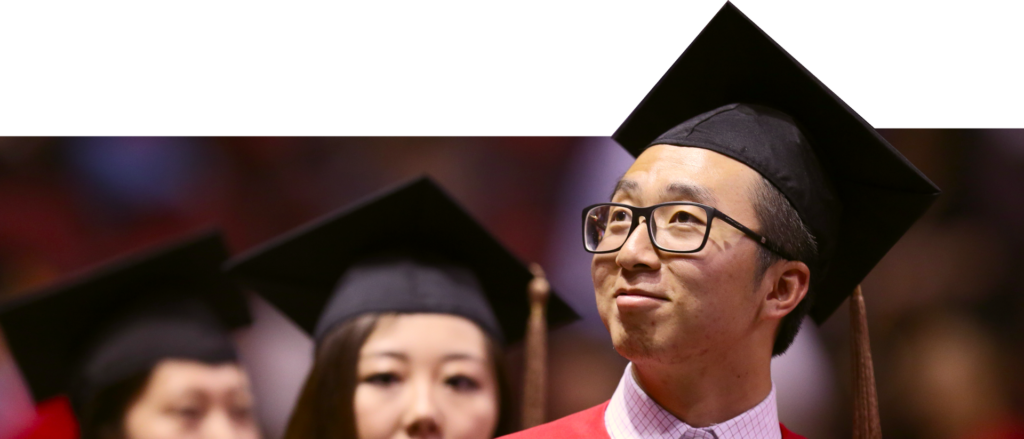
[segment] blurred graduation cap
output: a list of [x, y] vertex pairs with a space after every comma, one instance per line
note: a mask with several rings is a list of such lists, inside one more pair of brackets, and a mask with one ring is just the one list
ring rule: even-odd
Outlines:
[[759, 172], [786, 196], [819, 242], [819, 261], [805, 261], [812, 266], [812, 318], [819, 324], [825, 321], [938, 196], [941, 191], [848, 106], [736, 8], [727, 2], [612, 136], [635, 156], [651, 145], [666, 144], [706, 148], [727, 155]]
[[784, 194], [818, 241], [819, 253], [816, 261], [806, 261], [811, 268], [810, 315], [818, 324], [822, 323], [853, 293], [851, 310], [856, 384], [854, 437], [880, 437], [866, 320], [859, 283], [940, 194], [940, 190], [848, 106], [736, 8], [727, 2], [612, 136], [635, 156], [651, 145], [664, 144], [705, 148], [728, 156], [756, 170]]
[[[336, 326], [354, 317], [370, 312], [441, 313], [458, 315], [472, 320], [499, 342], [514, 343], [523, 339], [530, 311], [526, 290], [535, 275], [429, 178], [422, 177], [373, 195], [351, 206], [338, 210], [232, 259], [226, 266], [227, 272], [241, 284], [258, 292], [282, 311], [303, 330], [319, 341]], [[555, 294], [548, 304], [547, 321], [552, 325], [560, 325], [578, 319], [576, 313]]]
[[250, 323], [246, 300], [219, 270], [228, 255], [218, 232], [211, 231], [193, 235], [164, 246], [128, 256], [86, 271], [54, 286], [18, 298], [0, 305], [0, 322], [12, 353], [36, 401], [67, 393], [77, 416], [83, 416], [83, 408], [102, 390], [123, 380], [146, 373], [160, 361], [167, 358], [191, 359], [211, 363], [235, 361], [236, 355], [228, 330]]

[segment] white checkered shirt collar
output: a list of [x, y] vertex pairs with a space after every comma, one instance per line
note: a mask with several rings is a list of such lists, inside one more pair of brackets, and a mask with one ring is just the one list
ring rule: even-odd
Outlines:
[[667, 411], [645, 393], [634, 379], [631, 369], [633, 364], [629, 364], [605, 411], [604, 422], [611, 439], [781, 439], [781, 431], [777, 413], [775, 388], [773, 383], [771, 393], [761, 402], [749, 410], [730, 420], [704, 428], [693, 428]]

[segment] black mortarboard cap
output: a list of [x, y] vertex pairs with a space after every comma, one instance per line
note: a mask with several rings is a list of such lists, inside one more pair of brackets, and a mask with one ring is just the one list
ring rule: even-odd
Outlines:
[[[529, 309], [526, 291], [533, 274], [526, 267], [435, 183], [427, 177], [422, 177], [376, 194], [349, 207], [338, 210], [232, 259], [226, 269], [239, 283], [260, 293], [318, 341], [333, 327], [351, 318], [370, 312], [427, 313], [453, 314], [470, 319], [500, 342], [514, 343], [524, 336]], [[555, 326], [579, 318], [570, 307], [553, 293], [548, 305], [548, 325]]]
[[0, 305], [0, 322], [12, 353], [37, 402], [61, 394], [68, 394], [76, 414], [81, 417], [83, 406], [108, 386], [147, 372], [165, 358], [191, 359], [211, 363], [234, 361], [237, 356], [228, 330], [250, 323], [250, 318], [244, 296], [223, 275], [219, 269], [228, 256], [219, 233], [210, 231], [192, 235], [164, 246], [127, 256], [86, 271], [54, 286], [18, 298]]
[[940, 190], [885, 140], [874, 129], [730, 3], [726, 3], [614, 134], [613, 138], [635, 156], [654, 143], [706, 148], [734, 158], [760, 173], [786, 196], [819, 242], [819, 261], [812, 261], [811, 315], [819, 324], [825, 321], [938, 196]]

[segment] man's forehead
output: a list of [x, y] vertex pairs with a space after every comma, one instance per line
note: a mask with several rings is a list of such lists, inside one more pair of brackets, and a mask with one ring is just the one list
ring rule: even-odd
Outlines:
[[[671, 182], [661, 187], [663, 195], [668, 198], [682, 200], [692, 201], [713, 206], [717, 204], [717, 199], [712, 191], [702, 185], [686, 182]], [[619, 180], [613, 192], [612, 197], [619, 193], [626, 195], [632, 198], [639, 198], [640, 194], [643, 190], [641, 184], [624, 176], [623, 178]]]
[[716, 152], [702, 148], [667, 145], [655, 145], [644, 151], [617, 184], [613, 193], [613, 197], [618, 194], [637, 197], [642, 193], [656, 191], [662, 196], [699, 202], [712, 205], [723, 195], [728, 192], [737, 192], [746, 194], [752, 183], [760, 177], [758, 173], [741, 162]]

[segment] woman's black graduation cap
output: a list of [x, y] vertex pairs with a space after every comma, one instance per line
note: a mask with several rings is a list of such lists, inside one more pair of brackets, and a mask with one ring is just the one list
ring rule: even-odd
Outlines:
[[0, 308], [0, 322], [12, 353], [36, 401], [67, 393], [78, 416], [82, 416], [83, 406], [108, 386], [146, 372], [164, 358], [191, 359], [214, 363], [235, 360], [236, 354], [228, 330], [248, 324], [250, 319], [245, 299], [219, 270], [228, 255], [218, 232], [196, 234], [161, 247], [122, 258], [87, 271], [64, 282], [3, 304]]
[[[280, 309], [305, 331], [319, 340], [333, 327], [351, 318], [370, 312], [420, 312], [453, 314], [469, 318], [498, 340], [513, 343], [523, 338], [529, 312], [526, 289], [533, 275], [526, 267], [428, 177], [422, 177], [378, 193], [352, 206], [338, 210], [233, 259], [227, 265], [227, 271], [243, 285], [258, 292]], [[549, 304], [548, 320], [553, 327], [579, 318], [575, 312], [553, 294]]]
[[939, 195], [939, 189], [887, 142], [874, 129], [730, 3], [726, 3], [614, 134], [613, 138], [635, 156], [654, 143], [706, 148], [727, 155], [753, 168], [772, 183], [787, 197], [819, 242], [819, 261], [807, 261], [812, 268], [811, 315], [819, 324], [826, 320], [888, 251]]

